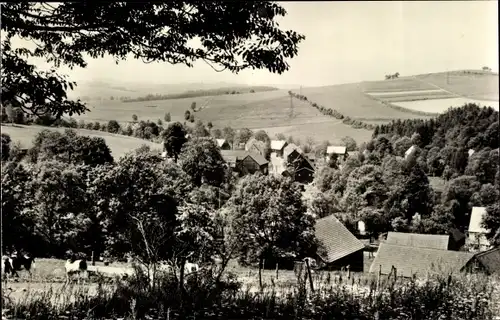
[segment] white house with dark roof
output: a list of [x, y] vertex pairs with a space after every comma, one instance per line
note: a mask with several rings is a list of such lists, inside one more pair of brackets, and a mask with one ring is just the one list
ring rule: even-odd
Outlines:
[[481, 226], [483, 218], [486, 214], [486, 207], [473, 207], [470, 218], [469, 226], [467, 232], [467, 238], [466, 243], [470, 250], [474, 252], [479, 251], [485, 251], [490, 249], [491, 245], [486, 236], [490, 231]]
[[284, 149], [288, 144], [286, 140], [271, 140], [270, 146], [271, 152], [271, 156], [282, 157], [283, 157], [283, 153]]

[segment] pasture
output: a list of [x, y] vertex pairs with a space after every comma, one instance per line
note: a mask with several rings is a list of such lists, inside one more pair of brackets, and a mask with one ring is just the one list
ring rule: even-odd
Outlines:
[[[65, 292], [72, 292], [85, 290], [85, 294], [93, 295], [97, 293], [97, 284], [98, 279], [113, 278], [118, 279], [125, 274], [130, 275], [134, 273], [132, 264], [128, 263], [114, 262], [108, 266], [104, 266], [103, 262], [96, 262], [94, 267], [89, 261], [88, 266], [90, 276], [89, 280], [79, 285], [75, 284], [68, 286], [63, 286], [66, 280], [65, 269], [65, 260], [45, 258], [40, 258], [35, 260], [35, 264], [32, 268], [32, 275], [31, 279], [25, 270], [19, 272], [19, 278], [10, 278], [7, 283], [6, 289], [10, 298], [17, 301], [21, 301], [35, 294], [50, 293], [59, 301], [63, 298]], [[276, 278], [276, 270], [266, 269], [262, 271], [262, 278], [265, 287], [274, 287], [280, 289], [288, 288], [297, 285], [297, 278], [293, 270], [278, 270], [278, 278]], [[243, 283], [245, 290], [256, 291], [258, 290], [259, 281], [257, 268], [239, 266], [236, 261], [230, 261], [225, 271], [236, 275], [237, 279]], [[346, 278], [347, 272], [334, 271], [330, 272], [324, 271], [314, 273], [313, 283], [316, 287], [320, 284], [328, 277], [332, 279], [336, 279], [340, 276]], [[366, 282], [375, 278], [375, 276], [367, 273], [359, 273], [351, 272], [351, 281]], [[373, 259], [365, 257], [365, 270], [368, 270]]]
[[[133, 137], [109, 133], [101, 131], [82, 129], [75, 129], [78, 134], [93, 137], [99, 137], [104, 138], [111, 151], [113, 157], [116, 161], [125, 154], [138, 148], [143, 145], [147, 145], [153, 150], [155, 149], [162, 150], [163, 146], [159, 143], [155, 143], [145, 140]], [[2, 124], [1, 129], [3, 133], [9, 134], [13, 142], [19, 141], [22, 147], [27, 148], [31, 147], [35, 136], [40, 132], [46, 129], [56, 131], [62, 132], [67, 128], [59, 128], [30, 125], [8, 125]]]

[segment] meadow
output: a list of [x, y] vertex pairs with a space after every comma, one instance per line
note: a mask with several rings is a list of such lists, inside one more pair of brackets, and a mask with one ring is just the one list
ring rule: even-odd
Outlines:
[[[499, 319], [499, 287], [497, 278], [478, 275], [433, 276], [424, 282], [383, 276], [379, 279], [370, 275], [353, 273], [349, 280], [343, 272], [319, 272], [313, 277], [314, 292], [310, 291], [309, 283], [298, 283], [297, 278], [291, 271], [281, 271], [277, 280], [273, 270], [264, 270], [264, 287], [261, 292], [253, 282], [246, 278], [256, 278], [256, 269], [241, 270], [234, 279], [234, 271], [230, 268], [223, 279], [223, 287], [212, 288], [208, 276], [201, 276], [186, 284], [184, 295], [176, 292], [176, 283], [160, 276], [157, 288], [150, 288], [144, 277], [139, 274], [124, 280], [116, 280], [112, 283], [97, 279], [91, 284], [65, 286], [53, 283], [8, 283], [8, 287], [2, 285], [2, 318], [31, 319], [203, 319], [362, 319]], [[36, 270], [57, 268], [62, 262], [46, 259], [37, 262]]]
[[474, 99], [499, 101], [499, 74], [488, 72], [463, 70], [461, 71], [457, 71], [426, 74], [415, 76], [420, 80], [424, 81], [435, 86], [454, 93], [460, 96]]
[[[104, 138], [111, 151], [112, 156], [117, 160], [123, 155], [144, 145], [148, 146], [152, 149], [162, 150], [164, 148], [161, 144], [133, 137], [94, 130], [80, 129], [75, 129], [78, 134], [93, 137], [99, 137]], [[11, 125], [2, 124], [1, 127], [2, 132], [10, 135], [12, 141], [19, 141], [22, 148], [29, 148], [33, 145], [33, 140], [38, 133], [46, 129], [56, 131], [63, 132], [66, 128], [47, 127], [34, 125]]]

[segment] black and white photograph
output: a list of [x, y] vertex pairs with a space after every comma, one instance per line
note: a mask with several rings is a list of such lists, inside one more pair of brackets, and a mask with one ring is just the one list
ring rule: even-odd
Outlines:
[[1, 233], [1, 320], [92, 320], [213, 320], [218, 319], [291, 320], [500, 320], [500, 227], [499, 34], [498, 1], [104, 1], [42, 2], [12, 1], [0, 3]]

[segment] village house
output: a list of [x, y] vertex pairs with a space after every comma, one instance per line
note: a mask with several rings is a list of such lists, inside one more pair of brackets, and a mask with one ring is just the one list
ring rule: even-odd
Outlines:
[[230, 150], [231, 148], [230, 144], [224, 139], [216, 139], [216, 142], [220, 149], [223, 150]]
[[359, 240], [334, 216], [331, 215], [324, 218], [318, 219], [315, 226], [315, 234], [321, 245], [319, 252], [319, 256], [324, 269], [331, 270], [337, 270], [349, 266], [350, 270], [362, 272], [364, 263], [364, 251], [365, 245]]
[[339, 164], [346, 160], [348, 155], [346, 146], [328, 146], [327, 149], [326, 154], [326, 159], [325, 159], [327, 162], [335, 155]]
[[266, 145], [264, 142], [254, 139], [256, 138], [250, 138], [245, 145], [245, 151], [252, 153], [260, 154], [261, 156], [266, 157]]
[[468, 155], [469, 157], [472, 156], [475, 152], [475, 150], [473, 149], [469, 149], [468, 151]]
[[486, 236], [488, 232], [481, 224], [483, 219], [486, 214], [486, 207], [473, 207], [470, 218], [469, 227], [468, 227], [466, 244], [471, 252], [484, 251], [488, 250], [491, 246]]
[[492, 275], [495, 274], [500, 275], [500, 247], [496, 247], [486, 251], [480, 252], [475, 255], [475, 261], [470, 262], [472, 271], [484, 272], [488, 275]]
[[312, 182], [314, 178], [315, 166], [302, 151], [300, 147], [299, 147], [294, 144], [288, 144], [283, 150], [283, 156], [285, 165], [289, 174], [293, 177], [296, 182], [307, 184]]
[[249, 174], [253, 174], [257, 172], [267, 175], [268, 173], [268, 161], [263, 157], [259, 154], [253, 153], [247, 151], [241, 150], [221, 150], [221, 154], [223, 158], [229, 165], [239, 176], [243, 176]]
[[272, 140], [270, 144], [271, 152], [271, 157], [278, 157], [283, 158], [283, 156], [284, 148], [289, 144], [284, 140]]

